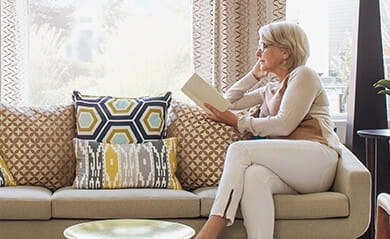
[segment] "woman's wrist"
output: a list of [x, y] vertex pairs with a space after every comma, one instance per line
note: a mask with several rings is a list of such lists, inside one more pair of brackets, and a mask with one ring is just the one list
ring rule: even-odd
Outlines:
[[267, 72], [260, 71], [260, 72], [251, 71], [251, 73], [257, 81], [261, 81], [262, 79], [268, 75], [268, 72]]
[[253, 71], [251, 73], [256, 80], [259, 81], [260, 81], [262, 77], [257, 76]]

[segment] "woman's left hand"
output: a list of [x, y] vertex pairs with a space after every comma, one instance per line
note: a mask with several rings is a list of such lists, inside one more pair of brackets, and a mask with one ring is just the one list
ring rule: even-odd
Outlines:
[[237, 124], [238, 118], [235, 114], [228, 110], [224, 111], [223, 112], [218, 110], [214, 107], [209, 104], [205, 103], [204, 102], [205, 107], [209, 109], [213, 114], [207, 113], [207, 117], [213, 120], [218, 122], [222, 122], [229, 125], [234, 127], [237, 128]]

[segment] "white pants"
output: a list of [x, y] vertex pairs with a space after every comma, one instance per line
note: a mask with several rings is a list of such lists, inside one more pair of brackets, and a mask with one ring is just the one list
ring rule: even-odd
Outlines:
[[333, 182], [337, 165], [338, 155], [335, 150], [317, 142], [302, 140], [250, 140], [234, 142], [228, 149], [223, 172], [212, 209], [210, 215], [216, 215], [229, 219], [228, 225], [233, 224], [238, 206], [241, 200], [241, 208], [247, 233], [249, 239], [272, 239], [274, 227], [274, 207], [272, 194], [279, 193], [307, 193], [325, 191], [329, 189]]

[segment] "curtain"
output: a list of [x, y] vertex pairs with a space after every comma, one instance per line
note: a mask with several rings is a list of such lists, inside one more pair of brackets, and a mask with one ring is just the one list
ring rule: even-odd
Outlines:
[[193, 62], [195, 71], [208, 81], [220, 91], [224, 92], [237, 80], [246, 74], [251, 68], [256, 61], [255, 53], [258, 45], [258, 31], [259, 27], [268, 23], [285, 19], [286, 5], [286, 0], [193, 0]]
[[23, 104], [23, 83], [25, 79], [27, 68], [27, 52], [26, 39], [28, 35], [27, 24], [27, 0], [1, 0], [0, 3], [0, 80], [0, 101], [15, 104]]
[[[258, 28], [267, 23], [285, 19], [285, 0], [193, 0], [193, 60], [195, 70], [216, 87], [220, 91], [224, 92], [238, 79], [248, 72], [256, 60], [255, 52], [258, 44]], [[27, 0], [0, 0], [0, 7], [0, 101], [15, 104], [23, 104], [26, 97], [24, 90], [26, 86], [27, 66], [27, 39], [28, 35], [27, 12]]]

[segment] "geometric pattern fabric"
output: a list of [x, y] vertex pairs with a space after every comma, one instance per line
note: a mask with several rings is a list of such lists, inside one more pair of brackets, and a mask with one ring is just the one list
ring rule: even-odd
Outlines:
[[73, 143], [75, 118], [74, 107], [72, 104], [65, 105], [34, 107], [14, 106], [4, 103], [0, 103], [0, 153], [14, 178], [20, 185], [28, 185], [43, 186], [52, 190], [71, 185], [74, 178], [75, 160]]
[[77, 162], [76, 176], [73, 184], [73, 188], [82, 189], [107, 189], [130, 188], [159, 188], [182, 189], [180, 184], [175, 175], [176, 169], [176, 156], [177, 138], [171, 138], [136, 144], [117, 144], [101, 143], [94, 141], [76, 139], [74, 139]]
[[251, 135], [245, 134], [241, 134], [232, 127], [225, 124], [216, 122], [205, 117], [204, 112], [200, 107], [173, 99], [169, 114], [168, 137], [177, 137], [179, 143], [177, 151], [177, 158], [178, 168], [176, 174], [184, 189], [190, 190], [205, 186], [217, 186], [222, 173], [226, 152], [229, 145], [234, 142], [240, 140], [250, 139]]
[[0, 37], [0, 76], [1, 74], [0, 83], [0, 98], [1, 102], [15, 105], [19, 105], [23, 99], [23, 83], [27, 78], [27, 63], [28, 57], [26, 49], [26, 41], [28, 34], [25, 28], [26, 24], [25, 24], [28, 17], [27, 10], [27, 4], [21, 4], [21, 2], [13, 0], [2, 0], [0, 6], [0, 28], [1, 32]]
[[252, 65], [256, 60], [255, 54], [259, 38], [258, 33], [259, 27], [269, 23], [285, 19], [286, 5], [286, 0], [250, 0], [246, 1], [238, 0], [223, 1], [217, 0], [192, 0], [192, 55], [194, 70], [202, 76], [207, 81], [213, 84], [218, 91], [225, 92], [235, 82], [249, 71]]
[[139, 98], [123, 98], [107, 96], [95, 96], [83, 95], [74, 90], [73, 95], [76, 111], [76, 124], [77, 132], [76, 137], [80, 139], [93, 140], [100, 142], [118, 144], [140, 143], [150, 140], [156, 140], [164, 138], [166, 130], [166, 121], [167, 113], [171, 100], [171, 92], [167, 92], [164, 96]]

